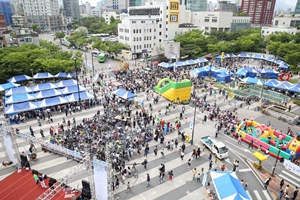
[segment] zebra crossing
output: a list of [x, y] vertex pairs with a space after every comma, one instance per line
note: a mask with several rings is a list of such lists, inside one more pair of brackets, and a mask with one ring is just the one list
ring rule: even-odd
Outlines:
[[[119, 188], [115, 190], [115, 197], [122, 199], [150, 199], [165, 199], [169, 198], [178, 199], [189, 199], [194, 196], [198, 196], [199, 192], [203, 197], [205, 188], [202, 184], [192, 180], [192, 172], [188, 169], [187, 160], [191, 157], [192, 147], [187, 145], [185, 156], [183, 162], [180, 158], [179, 154], [175, 149], [172, 151], [165, 150], [165, 157], [163, 158], [159, 155], [155, 157], [153, 150], [158, 143], [152, 140], [149, 144], [150, 149], [150, 153], [147, 158], [148, 162], [146, 170], [140, 164], [144, 159], [143, 155], [139, 157], [135, 152], [129, 162], [125, 162], [128, 166], [134, 162], [138, 164], [137, 168], [139, 172], [138, 178], [129, 178], [127, 179], [133, 187], [133, 191], [129, 193], [125, 193], [126, 185], [121, 184]], [[78, 163], [72, 160], [68, 160], [64, 157], [49, 153], [44, 153], [39, 146], [37, 149], [38, 159], [30, 163], [32, 168], [44, 173], [53, 178], [61, 178], [75, 167]], [[40, 139], [39, 128], [43, 128], [46, 138], [50, 136], [49, 131], [50, 126], [56, 127], [57, 123], [61, 123], [63, 116], [67, 120], [75, 117], [77, 122], [81, 122], [83, 118], [88, 118], [92, 116], [99, 110], [103, 114], [103, 106], [97, 106], [84, 111], [81, 113], [76, 113], [67, 117], [63, 114], [58, 114], [53, 116], [54, 123], [47, 124], [42, 122], [42, 127], [38, 127], [35, 119], [18, 125], [13, 125], [14, 128], [18, 128], [23, 133], [29, 134], [29, 126], [32, 126], [35, 131], [35, 136]], [[152, 114], [172, 123], [174, 122], [175, 117], [179, 117], [179, 113], [181, 110], [181, 106], [176, 105], [175, 110], [171, 110], [171, 113], [164, 115], [164, 112], [159, 116], [158, 110], [164, 111], [168, 101], [163, 98], [159, 98], [159, 103], [155, 105], [151, 102], [145, 100], [146, 107], [151, 103], [153, 107]], [[204, 151], [201, 155], [200, 159], [192, 161], [191, 168], [196, 168], [199, 173], [202, 167], [208, 172], [208, 152]], [[185, 120], [182, 120], [182, 130], [190, 133], [189, 122], [193, 119], [194, 109], [186, 108], [184, 115]], [[69, 184], [71, 187], [81, 189], [81, 179], [89, 181], [91, 174], [90, 172], [85, 172], [75, 177]], [[166, 175], [162, 184], [158, 184], [158, 167], [162, 162], [166, 167]], [[20, 152], [24, 151], [28, 152], [29, 146], [29, 142], [19, 138], [16, 138]], [[2, 180], [10, 174], [15, 171], [15, 167], [11, 166], [5, 168], [0, 171], [0, 180]], [[217, 102], [221, 110], [232, 110], [235, 106], [222, 100], [217, 100]], [[249, 191], [250, 196], [257, 200], [259, 195], [263, 199], [268, 199], [263, 191]], [[7, 161], [4, 150], [1, 143], [0, 148], [0, 162]], [[173, 132], [168, 134], [165, 139], [170, 141], [178, 138], [177, 133]], [[146, 185], [146, 174], [149, 173], [151, 180], [151, 185], [147, 190]], [[174, 176], [173, 180], [169, 182], [167, 172], [173, 170]], [[201, 120], [203, 113], [197, 110], [197, 118]], [[214, 97], [208, 97], [207, 101], [212, 104], [215, 100]], [[139, 93], [137, 98], [141, 99], [145, 99], [144, 93]], [[220, 169], [220, 163], [214, 163], [213, 168]], [[208, 125], [205, 130], [212, 129]], [[132, 113], [136, 113], [134, 107]], [[3, 115], [0, 121], [4, 121]], [[213, 190], [213, 185], [209, 187]], [[215, 122], [209, 122], [212, 124]]]
[[281, 178], [285, 180], [285, 182], [287, 182], [295, 186], [299, 186], [300, 184], [299, 174], [297, 174], [287, 169], [284, 169], [277, 175]]

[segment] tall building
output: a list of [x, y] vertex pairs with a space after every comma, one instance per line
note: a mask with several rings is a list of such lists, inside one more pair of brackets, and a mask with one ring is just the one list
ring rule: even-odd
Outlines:
[[79, 3], [79, 1], [77, 0], [63, 0], [63, 4], [66, 15], [67, 21], [69, 23], [80, 18]]
[[236, 5], [238, 4], [227, 2], [229, 1], [219, 1], [219, 10], [222, 11], [230, 11], [234, 13], [238, 13], [239, 9], [240, 8]]
[[241, 10], [247, 15], [251, 17], [251, 24], [258, 25], [268, 25], [272, 23], [272, 20], [275, 6], [276, 0], [242, 0]]
[[127, 10], [127, 9], [129, 5], [129, 0], [107, 0], [105, 4], [104, 2], [105, 8], [106, 10], [113, 11], [111, 10], [119, 11], [123, 11]]
[[300, 0], [297, 0], [296, 6], [295, 9], [294, 14], [300, 14]]
[[129, 0], [129, 7], [140, 6], [142, 6], [142, 0]]
[[86, 2], [85, 4], [86, 14], [89, 16], [91, 16], [91, 6], [89, 2]]
[[6, 22], [6, 25], [8, 25], [12, 24], [12, 18], [11, 18], [13, 14], [12, 8], [9, 0], [0, 0], [0, 14], [3, 14], [5, 18]]
[[186, 4], [186, 10], [197, 11], [206, 11], [207, 9], [207, 0], [184, 0], [185, 5], [184, 3], [185, 6]]

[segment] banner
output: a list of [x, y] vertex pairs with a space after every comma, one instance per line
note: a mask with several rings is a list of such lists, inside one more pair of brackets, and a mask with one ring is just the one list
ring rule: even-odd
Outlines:
[[8, 135], [6, 135], [6, 137], [4, 139], [5, 146], [7, 154], [8, 158], [9, 156], [10, 161], [11, 161], [16, 165], [18, 165], [18, 160], [15, 158], [14, 153], [12, 148], [12, 144], [11, 137]]
[[107, 182], [108, 182], [106, 169], [105, 168], [106, 164], [107, 163], [94, 158], [93, 158], [94, 176], [95, 193], [96, 197], [97, 200], [104, 200], [108, 199], [108, 193]]
[[300, 174], [300, 167], [293, 163], [288, 160], [285, 159], [283, 164], [285, 168], [289, 169], [290, 170], [296, 174]]

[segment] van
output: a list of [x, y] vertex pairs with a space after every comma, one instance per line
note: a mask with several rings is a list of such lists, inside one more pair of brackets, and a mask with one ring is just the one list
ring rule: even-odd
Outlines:
[[95, 57], [99, 57], [97, 56], [101, 53], [98, 51], [92, 51], [92, 56]]

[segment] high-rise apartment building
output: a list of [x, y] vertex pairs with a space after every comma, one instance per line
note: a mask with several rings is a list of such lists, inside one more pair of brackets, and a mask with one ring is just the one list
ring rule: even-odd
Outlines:
[[183, 5], [186, 5], [186, 10], [197, 11], [206, 11], [207, 9], [207, 0], [184, 0], [181, 2], [185, 4]]
[[295, 9], [294, 14], [300, 14], [300, 0], [297, 0], [296, 6]]
[[12, 24], [12, 17], [13, 13], [11, 5], [9, 0], [0, 0], [0, 14], [3, 14], [5, 18], [6, 22], [6, 25], [8, 25]]
[[89, 2], [86, 2], [85, 4], [86, 14], [89, 16], [91, 16], [91, 6]]
[[63, 0], [63, 4], [66, 15], [67, 21], [69, 23], [80, 18], [79, 3], [79, 1], [77, 0]]
[[275, 6], [276, 0], [242, 0], [241, 10], [247, 15], [251, 17], [251, 23], [257, 25], [268, 25], [272, 23], [272, 20]]

